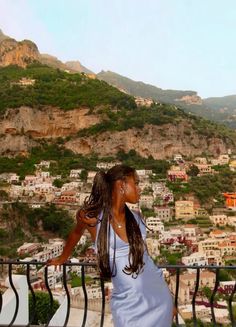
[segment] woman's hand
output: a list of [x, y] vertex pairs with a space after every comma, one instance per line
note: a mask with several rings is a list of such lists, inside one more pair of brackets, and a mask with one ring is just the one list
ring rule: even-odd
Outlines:
[[178, 314], [178, 312], [176, 306], [173, 307], [172, 319], [174, 319]]

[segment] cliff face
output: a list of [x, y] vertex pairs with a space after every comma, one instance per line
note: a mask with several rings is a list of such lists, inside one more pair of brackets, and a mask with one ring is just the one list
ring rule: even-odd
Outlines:
[[25, 67], [28, 65], [27, 64], [31, 63], [36, 60], [38, 61], [40, 55], [37, 46], [32, 42], [27, 40], [21, 41], [23, 42], [18, 42], [13, 39], [8, 38], [0, 42], [0, 66], [17, 65], [21, 67]]
[[10, 154], [25, 153], [31, 149], [32, 147], [37, 145], [37, 140], [42, 138], [46, 139], [51, 138], [65, 137], [71, 135], [75, 135], [79, 130], [90, 126], [96, 124], [100, 121], [99, 117], [94, 115], [87, 115], [89, 109], [85, 108], [81, 108], [77, 110], [70, 110], [65, 112], [54, 107], [44, 107], [43, 109], [39, 109], [26, 107], [22, 107], [18, 109], [8, 109], [3, 117], [0, 121], [0, 141], [1, 145], [0, 150], [0, 154]]
[[143, 157], [153, 156], [154, 159], [164, 159], [173, 157], [174, 154], [179, 153], [188, 156], [194, 156], [201, 155], [204, 151], [215, 156], [221, 153], [226, 153], [228, 147], [233, 146], [223, 142], [220, 138], [207, 138], [198, 134], [193, 129], [190, 135], [186, 135], [186, 131], [190, 131], [191, 125], [187, 122], [182, 122], [176, 125], [170, 124], [159, 126], [147, 125], [142, 129], [131, 129], [127, 131], [115, 132], [114, 133], [106, 132], [97, 136], [82, 138], [77, 138], [66, 143], [66, 147], [70, 149], [75, 153], [88, 154], [92, 152], [96, 153], [102, 156], [106, 156], [113, 155], [120, 150], [127, 152], [131, 149], [135, 149], [137, 153]]
[[221, 138], [208, 138], [199, 134], [191, 127], [191, 123], [185, 120], [177, 124], [166, 124], [161, 126], [147, 125], [142, 129], [130, 129], [126, 131], [114, 132], [105, 132], [98, 135], [86, 137], [77, 137], [77, 132], [83, 128], [87, 128], [100, 122], [100, 115], [88, 114], [88, 108], [80, 108], [68, 111], [63, 111], [54, 107], [47, 107], [40, 109], [26, 107], [22, 107], [18, 109], [8, 109], [0, 123], [0, 154], [6, 155], [26, 154], [32, 147], [37, 145], [40, 139], [51, 139], [61, 137], [71, 136], [71, 139], [65, 143], [65, 147], [72, 150], [73, 152], [86, 155], [93, 152], [103, 156], [115, 155], [120, 150], [128, 151], [134, 148], [142, 157], [147, 157], [151, 155], [156, 159], [160, 159], [169, 158], [178, 153], [189, 156], [200, 155], [204, 151], [214, 155], [226, 152], [228, 148], [234, 149], [234, 145], [228, 141], [224, 142]]

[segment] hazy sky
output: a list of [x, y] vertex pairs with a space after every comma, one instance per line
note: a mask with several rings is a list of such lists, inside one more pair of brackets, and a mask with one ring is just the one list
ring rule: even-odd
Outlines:
[[79, 60], [82, 64], [96, 73], [102, 70], [110, 70], [125, 76], [166, 89], [195, 90], [201, 97], [220, 96], [236, 94], [236, 0], [0, 0], [0, 27], [4, 33], [18, 40], [30, 39], [36, 43], [41, 53], [46, 53], [57, 56], [61, 61], [74, 60]]

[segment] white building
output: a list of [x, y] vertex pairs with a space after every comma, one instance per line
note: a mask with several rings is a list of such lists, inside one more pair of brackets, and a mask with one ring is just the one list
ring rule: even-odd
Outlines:
[[197, 225], [188, 224], [184, 226], [183, 225], [183, 230], [185, 238], [188, 240], [195, 242], [197, 239], [197, 233], [198, 227], [195, 226]]
[[69, 177], [72, 178], [80, 178], [80, 175], [82, 171], [82, 169], [73, 169], [75, 170], [71, 170], [70, 173]]
[[148, 217], [146, 220], [147, 231], [151, 232], [152, 233], [162, 233], [164, 230], [164, 225], [162, 221], [161, 221], [159, 217]]
[[215, 225], [223, 226], [227, 225], [229, 221], [228, 222], [228, 217], [226, 215], [222, 214], [223, 215], [213, 215], [209, 216], [209, 218], [213, 223]]
[[180, 162], [178, 161], [183, 162], [183, 158], [181, 154], [175, 154], [174, 157], [174, 161]]
[[15, 173], [13, 173], [9, 174], [9, 176], [8, 183], [12, 184], [13, 183], [18, 183], [19, 181], [20, 176]]
[[206, 255], [199, 252], [195, 252], [187, 256], [182, 257], [182, 263], [185, 265], [195, 265], [200, 266], [209, 264], [206, 258]]
[[99, 169], [101, 169], [108, 170], [112, 168], [113, 166], [118, 165], [121, 163], [117, 161], [115, 162], [101, 162], [97, 163], [96, 167]]
[[33, 258], [39, 261], [43, 261], [44, 262], [50, 259], [57, 257], [62, 253], [64, 245], [64, 241], [60, 239], [51, 239], [53, 240], [49, 240], [49, 244], [43, 244], [43, 246], [44, 250], [34, 255]]

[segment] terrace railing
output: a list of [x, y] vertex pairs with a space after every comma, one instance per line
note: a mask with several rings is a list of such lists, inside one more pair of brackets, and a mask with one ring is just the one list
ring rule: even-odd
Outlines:
[[[20, 269], [21, 273], [25, 277], [27, 289], [27, 293], [31, 294], [32, 302], [30, 317], [26, 317], [24, 326], [32, 326], [36, 312], [36, 301], [35, 290], [32, 284], [32, 272], [44, 267], [43, 279], [44, 283], [44, 291], [48, 293], [50, 301], [47, 320], [44, 326], [50, 326], [53, 316], [53, 293], [49, 283], [49, 268], [43, 262], [27, 261], [0, 261], [0, 278], [8, 278], [8, 282], [11, 293], [14, 300], [10, 306], [11, 310], [10, 320], [4, 322], [1, 319], [4, 315], [4, 310], [9, 310], [9, 302], [7, 307], [5, 301], [5, 293], [0, 288], [0, 326], [23, 326], [17, 322], [19, 317], [21, 304], [18, 287], [15, 281], [15, 271]], [[225, 326], [217, 322], [215, 311], [217, 305], [215, 300], [220, 281], [220, 270], [236, 271], [236, 266], [201, 266], [165, 265], [161, 265], [160, 268], [164, 268], [168, 270], [175, 280], [174, 302], [178, 312], [179, 303], [180, 283], [181, 272], [191, 269], [195, 272], [195, 287], [192, 293], [191, 303], [192, 309], [192, 326], [199, 326], [196, 308], [198, 304], [197, 297], [201, 283], [201, 272], [206, 269], [215, 273], [214, 285], [209, 300], [208, 304], [211, 314], [211, 326]], [[68, 269], [72, 269], [72, 267], [79, 267], [83, 294], [83, 316], [81, 326], [85, 327], [87, 322], [89, 303], [86, 281], [87, 269], [96, 268], [96, 263], [78, 263], [66, 262], [62, 267], [62, 281], [66, 302], [64, 309], [64, 316], [61, 326], [67, 326], [68, 324], [71, 308], [71, 294], [68, 285]], [[227, 298], [227, 305], [228, 315], [231, 326], [236, 327], [235, 313], [232, 306], [235, 304], [236, 281], [231, 289], [230, 293]], [[98, 277], [101, 294], [100, 320], [96, 325], [101, 327], [104, 326], [104, 321], [106, 302], [105, 286], [106, 282], [102, 279]], [[182, 319], [180, 320], [181, 316], [177, 314], [174, 319], [173, 325], [178, 326], [185, 326]]]

